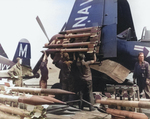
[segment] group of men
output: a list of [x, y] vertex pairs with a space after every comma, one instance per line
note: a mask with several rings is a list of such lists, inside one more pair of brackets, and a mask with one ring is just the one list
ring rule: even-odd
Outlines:
[[[56, 67], [61, 68], [59, 76], [60, 80], [60, 83], [62, 87], [62, 89], [76, 92], [80, 92], [80, 96], [83, 96], [83, 100], [84, 99], [88, 100], [92, 105], [94, 102], [92, 91], [92, 76], [91, 72], [90, 67], [89, 65], [94, 63], [96, 60], [96, 55], [94, 52], [94, 60], [86, 61], [85, 60], [85, 54], [81, 53], [76, 53], [76, 56], [74, 52], [73, 57], [73, 61], [71, 61], [68, 53], [57, 53], [54, 58], [53, 61]], [[150, 99], [150, 67], [148, 62], [144, 60], [144, 53], [142, 52], [141, 51], [138, 55], [138, 61], [135, 63], [133, 75], [133, 83], [138, 85], [139, 89], [140, 97], [142, 97], [144, 93], [147, 99]], [[63, 97], [63, 101], [65, 101], [69, 100], [69, 97], [65, 96], [67, 97]]]
[[[94, 63], [96, 60], [96, 55], [94, 52], [94, 60], [86, 61], [85, 60], [85, 54], [81, 53], [74, 53], [73, 56], [73, 60], [70, 60], [70, 57], [68, 53], [57, 53], [53, 59], [53, 65], [54, 63], [56, 67], [60, 68], [60, 75], [59, 73], [60, 82], [62, 89], [72, 91], [80, 94], [80, 98], [82, 99], [82, 98], [90, 102], [92, 104], [90, 105], [89, 106], [89, 110], [94, 110], [94, 107], [92, 106], [94, 103], [94, 99], [92, 91], [92, 76], [91, 72], [90, 67], [89, 65]], [[71, 97], [69, 96], [64, 95], [62, 98], [63, 101], [67, 101], [71, 100]], [[82, 110], [84, 106], [84, 103], [83, 102], [80, 106]]]
[[[22, 75], [23, 77], [22, 72], [22, 59], [18, 57], [16, 60], [16, 64], [11, 67], [8, 72], [8, 74], [13, 82], [14, 85], [15, 83], [15, 86], [22, 87], [23, 84], [22, 77], [23, 79]], [[41, 72], [41, 77], [39, 83], [40, 88], [47, 88], [48, 72], [47, 64], [48, 62], [47, 56], [46, 52], [43, 52], [43, 57], [40, 65], [39, 68]]]
[[[94, 52], [94, 60], [89, 61], [85, 61], [86, 56], [82, 53], [79, 53], [73, 54], [73, 60], [71, 61], [68, 53], [57, 53], [54, 58], [53, 61], [56, 67], [61, 68], [59, 76], [60, 79], [60, 83], [62, 87], [62, 89], [77, 92], [75, 93], [80, 92], [80, 96], [83, 96], [83, 99], [85, 99], [91, 103], [92, 105], [94, 102], [92, 91], [92, 76], [91, 71], [89, 65], [95, 62], [96, 60], [96, 55]], [[150, 99], [150, 67], [148, 62], [144, 60], [144, 54], [145, 53], [141, 52], [138, 55], [138, 60], [135, 64], [133, 75], [133, 83], [137, 84], [139, 88], [140, 97], [142, 97], [144, 93], [147, 99]], [[70, 100], [69, 97], [65, 96], [64, 96], [62, 100], [65, 101]], [[92, 108], [93, 107], [90, 107], [90, 111]]]
[[[89, 109], [92, 110], [93, 110], [94, 99], [92, 91], [92, 74], [89, 65], [94, 63], [96, 60], [96, 55], [97, 54], [93, 53], [93, 60], [87, 61], [85, 61], [85, 57], [86, 58], [84, 53], [73, 53], [73, 60], [70, 60], [70, 57], [68, 53], [56, 53], [53, 59], [53, 65], [54, 63], [56, 67], [60, 68], [60, 72], [59, 76], [61, 87], [62, 89], [75, 92], [80, 94], [79, 96], [88, 101], [92, 104], [90, 106], [89, 104]], [[150, 99], [150, 70], [149, 63], [144, 60], [144, 53], [140, 52], [138, 56], [138, 62], [135, 63], [135, 65], [133, 75], [133, 82], [137, 84], [139, 88], [140, 96], [141, 98], [144, 91], [145, 93], [146, 98]], [[19, 58], [17, 58], [17, 63], [10, 69], [9, 69], [8, 73], [13, 80], [13, 83], [17, 86], [22, 86], [22, 76], [21, 59]], [[48, 60], [47, 59], [47, 55], [45, 51], [43, 54], [43, 58], [41, 62], [41, 64], [39, 68], [41, 72], [40, 87], [43, 88], [47, 88], [48, 73], [47, 64]], [[65, 94], [62, 98], [63, 101], [67, 101], [71, 100], [71, 97], [66, 95]], [[85, 105], [81, 105], [82, 110], [84, 106]]]

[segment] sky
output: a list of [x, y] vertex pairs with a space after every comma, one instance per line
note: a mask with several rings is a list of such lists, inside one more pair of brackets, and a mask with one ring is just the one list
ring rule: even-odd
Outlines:
[[[45, 45], [44, 44], [48, 42], [48, 41], [37, 22], [36, 19], [37, 15], [40, 18], [49, 38], [58, 33], [61, 29], [64, 24], [68, 19], [72, 9], [75, 0], [0, 0], [0, 42], [2, 46], [11, 61], [13, 59], [18, 43], [22, 38], [25, 38], [30, 42], [31, 46], [31, 66], [34, 67], [34, 66], [37, 62], [41, 56], [42, 54], [40, 51], [44, 50], [43, 46]], [[149, 3], [150, 5], [150, 0], [128, 0], [131, 10], [134, 24], [136, 32], [138, 39], [141, 37], [142, 31], [145, 26], [149, 29], [150, 29], [150, 16], [149, 12], [150, 10]]]
[[132, 15], [133, 20], [136, 33], [136, 34], [139, 40], [141, 38], [143, 27], [147, 27], [148, 30], [150, 30], [150, 9], [149, 4], [150, 6], [150, 0], [128, 0], [130, 7]]
[[46, 31], [49, 38], [50, 39], [51, 37], [59, 32], [66, 21], [67, 21], [74, 3], [74, 0], [0, 0], [0, 42], [2, 46], [11, 61], [13, 59], [18, 43], [22, 38], [25, 38], [30, 42], [31, 46], [31, 64], [33, 68], [36, 63], [37, 63], [42, 54], [40, 51], [45, 50], [43, 47], [45, 43], [48, 43], [48, 40], [41, 29], [36, 20], [36, 18], [38, 15]]

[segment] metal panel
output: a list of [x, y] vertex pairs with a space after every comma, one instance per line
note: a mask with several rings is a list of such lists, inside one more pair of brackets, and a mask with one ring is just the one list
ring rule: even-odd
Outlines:
[[90, 67], [95, 70], [99, 71], [106, 74], [116, 81], [116, 82], [121, 83], [123, 83], [128, 75], [130, 71], [131, 70], [129, 70], [118, 63], [115, 62], [110, 60], [104, 60], [103, 62], [102, 60], [102, 65], [98, 66], [100, 65], [91, 65]]
[[104, 10], [105, 8], [104, 13], [104, 21], [103, 25], [108, 25], [116, 23], [117, 25], [117, 0], [105, 0], [105, 5]]
[[102, 49], [100, 49], [104, 56], [104, 58], [112, 57], [116, 57], [117, 55], [117, 46], [116, 33], [117, 25], [115, 24], [114, 24], [107, 26], [103, 27], [102, 32], [101, 42], [101, 46], [100, 48]]

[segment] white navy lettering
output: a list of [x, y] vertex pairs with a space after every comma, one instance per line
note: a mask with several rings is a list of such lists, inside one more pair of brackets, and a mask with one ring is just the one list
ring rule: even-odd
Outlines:
[[[86, 26], [87, 21], [88, 23], [92, 21], [88, 19], [89, 12], [90, 11], [88, 10], [92, 8], [91, 4], [90, 6], [87, 6], [83, 8], [82, 6], [82, 9], [78, 10], [77, 13], [77, 14], [81, 15], [79, 14], [85, 15], [87, 16], [83, 16], [81, 17], [75, 18], [76, 23], [71, 27], [73, 28], [82, 27]], [[87, 0], [87, 1], [80, 4], [80, 6], [86, 5], [86, 4], [91, 2], [94, 0]]]
[[[88, 18], [88, 16], [85, 16], [85, 17], [80, 17], [75, 19], [75, 21], [79, 21], [73, 25], [73, 28], [75, 28], [75, 27], [82, 27], [82, 26], [85, 26], [85, 23], [82, 23], [84, 21]], [[82, 23], [82, 24], [81, 23]]]
[[94, 0], [87, 0], [87, 1], [80, 4], [80, 6], [81, 6], [93, 1]]

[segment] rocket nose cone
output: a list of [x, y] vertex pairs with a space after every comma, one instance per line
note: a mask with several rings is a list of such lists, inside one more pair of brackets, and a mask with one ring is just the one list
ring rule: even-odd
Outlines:
[[54, 94], [74, 94], [76, 93], [72, 92], [60, 89], [41, 89], [41, 93]]
[[63, 94], [76, 94], [73, 92], [60, 89], [57, 89], [57, 92], [61, 92]]
[[18, 101], [24, 103], [34, 105], [38, 105], [47, 104], [51, 104], [55, 102], [51, 101], [50, 101], [42, 98], [38, 96], [21, 96], [23, 97], [19, 97]]
[[53, 102], [55, 103], [59, 103], [66, 104], [65, 102], [59, 100], [49, 96], [41, 96], [42, 98]]

